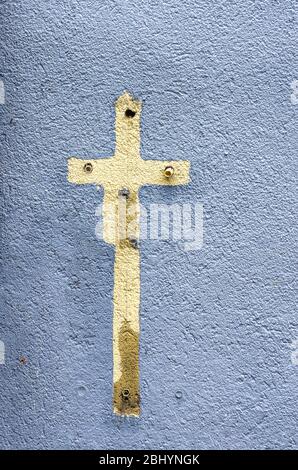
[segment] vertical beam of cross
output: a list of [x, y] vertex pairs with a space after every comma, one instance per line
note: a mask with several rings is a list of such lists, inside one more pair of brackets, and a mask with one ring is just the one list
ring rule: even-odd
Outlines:
[[[103, 214], [103, 237], [106, 242], [111, 243], [115, 246], [114, 287], [113, 344], [113, 373], [114, 391], [113, 396], [114, 410], [115, 414], [140, 416], [139, 351], [139, 340], [140, 268], [140, 256], [138, 243], [139, 233], [139, 189], [144, 185], [174, 185], [187, 184], [189, 180], [189, 161], [172, 161], [142, 160], [140, 153], [140, 130], [141, 102], [133, 99], [127, 92], [118, 98], [115, 105], [116, 115], [116, 121], [115, 125], [116, 137], [115, 155], [109, 158], [97, 159], [85, 159], [69, 158], [68, 163], [68, 180], [73, 183], [102, 185], [104, 189]], [[117, 213], [117, 225], [116, 230], [112, 227], [110, 214], [111, 210]]]

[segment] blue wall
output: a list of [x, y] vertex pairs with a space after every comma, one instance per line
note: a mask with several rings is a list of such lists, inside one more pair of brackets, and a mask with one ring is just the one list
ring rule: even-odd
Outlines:
[[[297, 367], [291, 361], [291, 342], [298, 338], [294, 283], [294, 206], [295, 194], [294, 163], [297, 156], [297, 107], [290, 103], [291, 81], [297, 78], [297, 16], [294, 11], [294, 0], [259, 1], [103, 0], [57, 0], [42, 2], [37, 0], [1, 1], [1, 27], [2, 55], [0, 73], [6, 89], [6, 104], [1, 106], [1, 154], [3, 162], [2, 225], [2, 297], [0, 338], [6, 345], [6, 364], [0, 366], [1, 388], [0, 448], [297, 448]], [[111, 411], [112, 381], [112, 316], [113, 248], [95, 238], [95, 209], [102, 200], [102, 192], [91, 186], [76, 187], [67, 183], [67, 157], [100, 157], [114, 154], [114, 101], [126, 88], [143, 100], [142, 129], [142, 158], [190, 159], [192, 182], [188, 187], [142, 189], [141, 202], [203, 202], [205, 214], [204, 248], [187, 254], [176, 242], [142, 242], [141, 354], [142, 416], [140, 420], [116, 418]]]

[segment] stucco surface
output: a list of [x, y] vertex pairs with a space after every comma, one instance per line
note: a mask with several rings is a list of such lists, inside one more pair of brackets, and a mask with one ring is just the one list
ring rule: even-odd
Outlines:
[[[297, 78], [297, 14], [294, 1], [195, 1], [57, 0], [42, 2], [36, 0], [0, 1], [2, 50], [0, 76], [5, 85], [6, 101], [1, 106], [2, 210], [0, 339], [6, 344], [5, 365], [0, 365], [0, 448], [179, 448], [297, 448], [297, 367], [291, 360], [291, 342], [298, 338], [295, 280], [296, 259], [295, 164], [297, 157], [297, 106], [290, 102], [291, 82]], [[185, 252], [175, 241], [141, 242], [141, 374], [142, 418], [123, 419], [112, 415], [112, 306], [114, 248], [95, 237], [96, 209], [104, 193], [92, 186], [74, 186], [67, 182], [67, 157], [94, 158], [114, 155], [114, 101], [126, 89], [143, 101], [141, 147], [143, 159], [178, 159], [191, 161], [191, 184], [179, 187], [144, 187], [140, 193], [141, 203], [202, 202], [204, 206], [204, 245], [202, 250]]]

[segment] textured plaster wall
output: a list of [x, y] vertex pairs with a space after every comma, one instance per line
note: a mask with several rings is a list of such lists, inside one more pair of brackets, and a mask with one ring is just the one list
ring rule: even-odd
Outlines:
[[[291, 342], [298, 338], [295, 298], [295, 161], [297, 157], [297, 107], [290, 102], [291, 82], [297, 78], [297, 16], [293, 1], [195, 1], [57, 0], [42, 2], [36, 0], [0, 1], [2, 54], [0, 72], [6, 91], [5, 105], [1, 104], [2, 212], [2, 246], [0, 337], [6, 348], [5, 365], [1, 365], [0, 448], [297, 448], [297, 366], [291, 362]], [[96, 208], [102, 201], [102, 191], [90, 186], [75, 187], [67, 182], [67, 158], [72, 155], [95, 158], [114, 154], [114, 100], [127, 88], [143, 101], [142, 126], [142, 156], [146, 159], [190, 159], [192, 183], [186, 187], [149, 187], [141, 190], [141, 202], [203, 202], [205, 215], [204, 246], [201, 251], [186, 252], [175, 242], [142, 242], [141, 255], [141, 364], [142, 418], [122, 419], [112, 415], [112, 323], [113, 247], [95, 238]]]

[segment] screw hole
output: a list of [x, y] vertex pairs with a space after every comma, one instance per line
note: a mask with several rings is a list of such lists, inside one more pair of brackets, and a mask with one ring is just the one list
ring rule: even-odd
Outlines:
[[127, 110], [126, 108], [125, 115], [128, 119], [129, 118], [133, 118], [135, 116], [136, 112], [128, 108]]
[[174, 168], [171, 166], [167, 166], [166, 168], [165, 166], [164, 173], [165, 177], [170, 178], [172, 175], [173, 177], [174, 172]]
[[27, 364], [28, 361], [26, 357], [24, 356], [22, 356], [19, 358], [19, 362], [23, 365]]
[[128, 389], [124, 389], [122, 392], [122, 397], [124, 400], [128, 400], [130, 395], [130, 393]]
[[122, 189], [121, 188], [118, 192], [118, 195], [121, 196], [128, 198], [130, 194], [130, 193], [129, 189], [125, 188]]
[[83, 169], [85, 169], [83, 170], [87, 173], [91, 173], [93, 171], [93, 167], [92, 163], [89, 162], [85, 164]]

